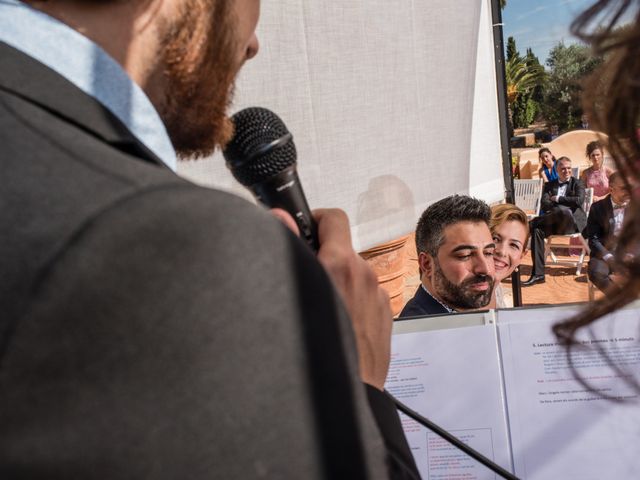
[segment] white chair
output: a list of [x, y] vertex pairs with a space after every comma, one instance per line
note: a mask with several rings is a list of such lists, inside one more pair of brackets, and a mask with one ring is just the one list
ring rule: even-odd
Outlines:
[[[587, 241], [580, 232], [569, 234], [551, 235], [545, 239], [545, 261], [550, 256], [554, 264], [576, 266], [576, 275], [580, 275], [585, 256], [589, 254], [590, 250]], [[553, 248], [580, 248], [581, 252], [577, 261], [559, 260], [551, 249]], [[587, 188], [585, 191], [585, 199], [583, 203], [583, 209], [587, 215], [593, 200], [593, 188]], [[579, 239], [580, 245], [571, 245], [570, 240], [567, 242], [556, 242], [561, 238], [567, 239], [575, 238]]]
[[514, 192], [515, 204], [525, 212], [530, 220], [531, 219], [539, 215], [540, 205], [543, 188], [543, 179], [514, 179]]

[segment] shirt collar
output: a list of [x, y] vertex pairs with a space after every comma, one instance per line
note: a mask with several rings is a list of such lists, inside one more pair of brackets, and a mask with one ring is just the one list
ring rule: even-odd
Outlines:
[[615, 210], [622, 209], [626, 208], [626, 205], [620, 205], [616, 204], [611, 196], [610, 195], [610, 199], [612, 207]]
[[425, 292], [435, 300], [444, 308], [445, 308], [448, 313], [455, 313], [457, 312], [446, 304], [442, 302], [432, 294], [430, 292], [426, 287], [425, 285], [421, 283], [421, 285]]
[[17, 0], [0, 0], [0, 40], [30, 56], [60, 74], [84, 92], [99, 101], [121, 121], [132, 133], [170, 168], [175, 172], [177, 163], [176, 154], [163, 124], [157, 112], [144, 92], [127, 74], [119, 64], [98, 45], [63, 23]]

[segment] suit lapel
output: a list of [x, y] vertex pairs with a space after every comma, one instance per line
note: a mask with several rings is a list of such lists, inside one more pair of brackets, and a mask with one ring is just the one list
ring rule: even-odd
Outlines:
[[558, 194], [557, 193], [559, 188], [559, 183], [557, 180], [553, 180], [548, 182], [543, 186], [544, 190], [548, 192], [549, 196], [553, 196]]
[[424, 311], [436, 313], [440, 312], [443, 313], [448, 313], [448, 310], [444, 307], [431, 295], [420, 285], [418, 288], [420, 292], [419, 297], [419, 301]]
[[613, 233], [615, 229], [615, 222], [613, 212], [613, 208], [610, 195], [605, 198], [603, 204], [603, 208], [604, 222], [608, 228], [606, 232], [607, 237]]
[[133, 135], [126, 126], [98, 101], [83, 92], [59, 74], [30, 57], [0, 41], [0, 90], [4, 90], [22, 98], [47, 110], [97, 137], [120, 150], [144, 160], [161, 165], [165, 164]]

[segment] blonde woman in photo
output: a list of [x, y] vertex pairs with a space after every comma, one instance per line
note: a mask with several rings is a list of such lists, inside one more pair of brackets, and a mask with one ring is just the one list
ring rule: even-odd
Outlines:
[[518, 207], [512, 204], [500, 204], [491, 208], [492, 214], [490, 222], [490, 230], [496, 247], [494, 252], [495, 282], [494, 292], [489, 308], [504, 308], [508, 306], [505, 301], [503, 289], [500, 282], [511, 275], [514, 270], [519, 266], [527, 250], [527, 244], [529, 237], [528, 219], [525, 213]]

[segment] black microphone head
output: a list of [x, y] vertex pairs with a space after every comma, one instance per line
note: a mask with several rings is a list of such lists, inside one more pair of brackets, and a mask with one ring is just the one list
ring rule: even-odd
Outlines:
[[223, 155], [230, 170], [238, 182], [245, 186], [250, 186], [267, 179], [275, 175], [296, 163], [296, 150], [291, 135], [282, 121], [276, 114], [267, 109], [259, 107], [250, 107], [238, 112], [231, 117], [234, 127], [234, 135], [223, 151]]

